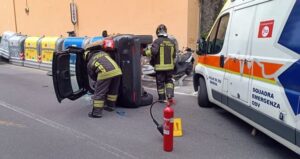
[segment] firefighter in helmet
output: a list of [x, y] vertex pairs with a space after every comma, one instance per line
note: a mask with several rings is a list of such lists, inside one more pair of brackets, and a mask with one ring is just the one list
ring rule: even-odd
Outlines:
[[176, 52], [177, 50], [175, 41], [169, 38], [167, 32], [167, 27], [163, 24], [162, 24], [158, 26], [156, 30], [156, 34], [158, 38], [153, 42], [151, 47], [147, 48], [145, 51], [145, 55], [151, 57], [151, 62], [150, 60], [151, 65], [153, 65], [156, 72], [157, 89], [160, 102], [166, 100], [166, 96], [169, 100], [170, 99], [174, 97], [174, 86], [172, 78], [174, 69], [174, 61], [176, 56]]
[[96, 81], [94, 88], [95, 88], [94, 96], [92, 97], [93, 101], [93, 107], [92, 112], [89, 113], [89, 117], [94, 118], [101, 118], [103, 109], [110, 111], [114, 111], [116, 104], [121, 78], [122, 73], [120, 68], [108, 52], [103, 51], [103, 41], [100, 41], [92, 43], [85, 48], [84, 58], [87, 64], [87, 71], [89, 76], [92, 80]]
[[103, 30], [102, 33], [102, 37], [104, 38], [108, 37], [108, 33], [107, 30]]

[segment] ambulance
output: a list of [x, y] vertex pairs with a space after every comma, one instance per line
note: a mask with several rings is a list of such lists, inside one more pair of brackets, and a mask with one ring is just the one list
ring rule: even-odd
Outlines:
[[194, 83], [194, 88], [198, 93], [198, 103], [200, 107], [210, 107], [212, 103], [221, 107], [233, 114], [287, 147], [300, 155], [300, 48], [300, 0], [228, 0], [225, 4], [206, 39], [199, 39], [197, 49], [198, 59], [193, 79]]

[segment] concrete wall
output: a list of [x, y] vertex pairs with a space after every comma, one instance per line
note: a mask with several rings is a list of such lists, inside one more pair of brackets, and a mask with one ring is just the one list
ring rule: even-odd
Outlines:
[[15, 31], [14, 13], [13, 6], [13, 1], [11, 0], [1, 0], [0, 3], [0, 34], [5, 31], [10, 31], [8, 30]]
[[[90, 3], [86, 3], [86, 1], [82, 0], [75, 0], [78, 5], [79, 17], [79, 27], [80, 29], [79, 34], [83, 35], [84, 34], [91, 35], [100, 34], [102, 29], [107, 29], [109, 33], [123, 33], [146, 34], [150, 34], [155, 35], [156, 28], [159, 24], [163, 23], [168, 27], [168, 32], [178, 38], [181, 44], [186, 45], [187, 41], [187, 13], [188, 3], [186, 3], [186, 0], [99, 0], [89, 0]], [[90, 10], [87, 8], [95, 8], [95, 9]], [[92, 6], [98, 6], [97, 9]], [[170, 5], [173, 7], [165, 7]]]
[[70, 20], [69, 0], [27, 0], [28, 4], [29, 12], [27, 13], [25, 12], [26, 4], [26, 0], [16, 0], [16, 11], [17, 23], [18, 31], [26, 34], [35, 36], [46, 35], [54, 36], [55, 35], [67, 35], [66, 32], [70, 30], [73, 30], [73, 26]]
[[[193, 46], [198, 34], [198, 18], [199, 11], [198, 4], [198, 0], [74, 0], [78, 8], [78, 23], [76, 27], [77, 36], [91, 36], [100, 35], [103, 29], [108, 30], [108, 33], [122, 33], [145, 34], [150, 34], [155, 35], [155, 30], [158, 25], [162, 23], [168, 27], [168, 32], [176, 37], [181, 47], [186, 46]], [[72, 0], [27, 0], [27, 5], [25, 0], [15, 0], [17, 28], [17, 31], [30, 35], [62, 35], [67, 36], [66, 32], [74, 29], [70, 19], [70, 9], [69, 5]], [[0, 11], [0, 33], [9, 30], [16, 31], [14, 24], [13, 0], [1, 0]], [[24, 11], [27, 6], [29, 8], [29, 12]]]

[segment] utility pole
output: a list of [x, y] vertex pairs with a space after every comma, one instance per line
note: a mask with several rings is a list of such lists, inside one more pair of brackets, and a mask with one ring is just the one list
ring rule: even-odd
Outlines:
[[14, 15], [15, 29], [16, 34], [18, 32], [17, 21], [16, 11], [15, 0], [13, 0], [13, 3]]
[[72, 2], [70, 4], [71, 20], [71, 21], [73, 25], [75, 34], [77, 35], [78, 33], [78, 27], [77, 29], [78, 25], [78, 15], [77, 6], [74, 1], [75, 0], [72, 0]]

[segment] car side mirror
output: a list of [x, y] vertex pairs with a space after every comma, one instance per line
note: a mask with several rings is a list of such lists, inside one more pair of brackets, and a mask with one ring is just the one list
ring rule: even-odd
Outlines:
[[197, 44], [197, 48], [196, 53], [199, 55], [203, 55], [207, 53], [207, 43], [204, 38], [200, 38], [199, 40], [198, 38]]

